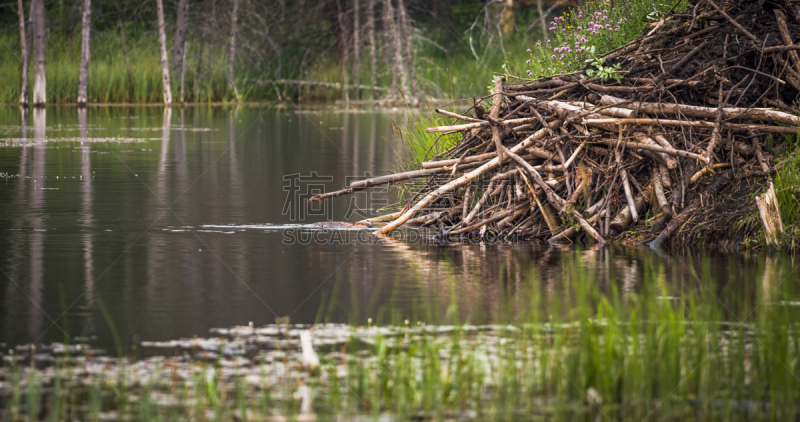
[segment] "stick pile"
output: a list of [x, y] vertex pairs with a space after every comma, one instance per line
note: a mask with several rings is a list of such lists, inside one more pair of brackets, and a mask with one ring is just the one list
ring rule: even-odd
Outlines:
[[622, 82], [570, 75], [514, 85], [497, 76], [488, 112], [479, 101], [466, 113], [438, 112], [464, 123], [427, 129], [432, 133], [461, 133], [461, 142], [422, 163], [421, 169], [352, 183], [350, 188], [312, 198], [318, 200], [380, 185], [418, 178], [429, 179], [402, 211], [370, 221], [389, 221], [378, 231], [384, 234], [403, 225], [433, 225], [445, 230], [450, 240], [460, 236], [504, 238], [543, 238], [551, 242], [574, 241], [581, 235], [601, 243], [650, 218], [648, 226], [658, 246], [690, 220], [707, 211], [714, 197], [733, 180], [745, 178], [765, 180], [776, 170], [763, 146], [768, 136], [775, 146], [798, 134], [797, 98], [800, 91], [800, 45], [793, 45], [793, 39], [800, 39], [800, 11], [790, 2], [769, 3], [738, 1], [727, 3], [703, 0], [684, 13], [676, 13], [650, 26], [644, 35], [607, 55], [606, 65], [621, 63]]

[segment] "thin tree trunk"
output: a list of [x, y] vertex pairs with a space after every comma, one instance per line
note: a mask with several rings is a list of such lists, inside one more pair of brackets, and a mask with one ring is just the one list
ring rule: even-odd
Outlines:
[[391, 0], [385, 0], [385, 22], [388, 26], [389, 35], [392, 41], [392, 49], [394, 54], [393, 67], [393, 79], [392, 83], [393, 87], [397, 87], [397, 75], [399, 74], [402, 86], [401, 91], [406, 94], [409, 94], [408, 80], [406, 72], [404, 68], [402, 56], [402, 44], [399, 32], [395, 24], [394, 17], [394, 11], [391, 4]]
[[45, 21], [45, 9], [44, 0], [32, 0], [32, 18], [34, 29], [34, 83], [33, 104], [37, 107], [43, 107], [46, 102], [46, 76], [45, 72], [46, 66], [45, 57], [45, 36], [46, 32]]
[[177, 75], [181, 74], [185, 55], [184, 53], [186, 40], [186, 34], [188, 27], [188, 14], [189, 0], [179, 0], [178, 4], [177, 13], [175, 35], [173, 46], [172, 58], [173, 66], [173, 74]]
[[[182, 105], [184, 104], [185, 100], [185, 70], [186, 66], [182, 65], [185, 63], [186, 49], [183, 49], [183, 56], [181, 62], [181, 78], [180, 97], [180, 101]], [[184, 45], [188, 46], [188, 42]]]
[[164, 13], [163, 4], [163, 0], [156, 0], [157, 4], [160, 48], [161, 57], [163, 97], [165, 105], [169, 106], [172, 102], [170, 81], [169, 68], [167, 54]]
[[21, 86], [19, 104], [24, 107], [28, 107], [28, 83], [29, 57], [28, 41], [26, 35], [27, 35], [25, 25], [25, 14], [22, 0], [18, 0], [18, 8], [20, 31], [20, 37], [22, 58], [21, 63]]
[[406, 9], [403, 0], [399, 0], [399, 5], [400, 23], [402, 32], [403, 42], [405, 43], [406, 55], [406, 63], [408, 75], [408, 79], [411, 89], [412, 102], [417, 100], [417, 91], [415, 75], [413, 65], [412, 44], [411, 46], [409, 23]]
[[79, 75], [79, 81], [77, 101], [79, 107], [86, 106], [88, 99], [88, 79], [90, 52], [91, 9], [91, 0], [83, 0], [82, 21], [81, 56]]
[[543, 42], [547, 40], [547, 25], [545, 17], [543, 8], [542, 3], [543, 0], [537, 0], [537, 5], [540, 21], [540, 25], [542, 29], [543, 34], [543, 38], [542, 40]]
[[228, 65], [229, 69], [228, 76], [228, 80], [229, 88], [233, 90], [237, 103], [239, 100], [239, 94], [234, 81], [234, 71], [236, 48], [237, 25], [239, 0], [233, 0], [233, 7], [231, 21], [231, 34]]
[[[378, 0], [368, 0], [368, 18], [367, 23], [370, 49], [371, 81], [372, 86], [377, 86], [377, 60], [375, 38], [375, 2]], [[377, 92], [373, 90], [373, 98], [377, 96]]]
[[395, 65], [395, 50], [397, 47], [395, 44], [393, 12], [391, 4], [391, 0], [383, 0], [383, 20], [384, 42], [384, 53], [386, 58], [387, 66], [392, 69], [392, 80], [391, 85], [392, 91], [397, 84], [397, 73], [398, 69]]
[[349, 92], [345, 86], [348, 85], [348, 76], [346, 66], [348, 54], [348, 47], [347, 34], [344, 17], [345, 13], [341, 0], [336, 0], [337, 21], [339, 30], [338, 32], [340, 39], [339, 38], [340, 52], [340, 68], [341, 76], [344, 82], [341, 87], [342, 87], [340, 94], [344, 97], [346, 103], [349, 103]]
[[360, 84], [360, 54], [361, 50], [360, 39], [360, 9], [358, 0], [354, 0], [354, 7], [353, 12], [354, 16], [353, 20], [354, 24], [353, 37], [353, 51], [354, 63], [353, 65], [354, 81], [355, 86]]
[[509, 39], [513, 32], [515, 25], [515, 15], [513, 11], [514, 5], [514, 0], [504, 0], [503, 8], [501, 12], [501, 17], [500, 24], [502, 35], [505, 39]]
[[208, 25], [205, 21], [205, 17], [210, 15], [211, 1], [209, 0], [205, 0], [204, 11], [204, 23], [200, 27], [200, 39], [199, 54], [197, 63], [197, 67], [194, 79], [193, 92], [193, 98], [196, 102], [198, 98], [198, 90], [200, 86], [203, 63], [204, 58], [203, 58], [206, 40], [206, 33], [208, 29]]

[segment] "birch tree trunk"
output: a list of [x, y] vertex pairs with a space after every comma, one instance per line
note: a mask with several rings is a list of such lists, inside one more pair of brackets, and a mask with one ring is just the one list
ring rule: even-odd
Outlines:
[[233, 90], [237, 103], [239, 100], [239, 94], [234, 81], [234, 71], [236, 48], [236, 43], [237, 27], [239, 0], [233, 0], [233, 7], [231, 21], [231, 34], [228, 65], [229, 69], [228, 76], [228, 80], [229, 88]]
[[410, 39], [410, 32], [408, 18], [406, 9], [404, 5], [404, 0], [399, 0], [399, 5], [400, 25], [401, 25], [403, 41], [405, 45], [406, 55], [406, 63], [408, 76], [408, 80], [411, 90], [411, 99], [413, 103], [417, 100], [417, 90], [413, 62], [412, 47]]
[[392, 49], [394, 54], [393, 67], [394, 67], [392, 85], [397, 87], [397, 75], [399, 74], [401, 82], [401, 91], [406, 94], [409, 92], [408, 79], [403, 63], [402, 52], [402, 44], [399, 32], [395, 24], [394, 17], [394, 11], [391, 4], [391, 0], [386, 0], [385, 2], [386, 8], [384, 18], [387, 26], [392, 45]]
[[177, 12], [175, 36], [173, 46], [172, 58], [173, 66], [173, 74], [177, 75], [181, 74], [185, 55], [184, 53], [186, 40], [186, 34], [188, 27], [188, 14], [189, 0], [179, 0]]
[[88, 79], [90, 52], [91, 0], [83, 0], [82, 21], [81, 56], [79, 75], [79, 82], [77, 100], [78, 106], [82, 107], [86, 106], [88, 99]]
[[21, 84], [19, 104], [24, 107], [28, 107], [28, 81], [29, 59], [29, 53], [27, 36], [25, 25], [25, 14], [22, 0], [18, 0], [18, 9], [20, 30], [21, 56]]
[[391, 89], [393, 90], [397, 83], [398, 70], [395, 64], [395, 51], [397, 47], [395, 43], [396, 41], [394, 34], [394, 20], [391, 0], [383, 0], [384, 5], [383, 10], [384, 51], [384, 53], [386, 58], [387, 66], [392, 69], [392, 76]]
[[[374, 16], [375, 12], [375, 2], [378, 0], [368, 0], [368, 15], [367, 22], [369, 42], [370, 49], [371, 83], [373, 87], [377, 85], [377, 60], [375, 38], [375, 20]], [[373, 98], [377, 96], [377, 92], [373, 91]]]
[[341, 0], [335, 0], [338, 26], [339, 45], [343, 47], [340, 50], [340, 68], [341, 76], [344, 82], [341, 86], [341, 94], [344, 98], [346, 103], [349, 103], [349, 92], [346, 86], [348, 83], [348, 76], [346, 66], [348, 54], [348, 47], [347, 34], [344, 17], [345, 12]]
[[164, 17], [163, 0], [156, 0], [157, 4], [160, 48], [161, 57], [162, 77], [163, 98], [165, 105], [169, 106], [172, 102], [170, 80], [169, 68], [167, 56], [166, 38], [165, 31], [165, 21]]
[[46, 30], [45, 23], [45, 13], [44, 0], [32, 0], [32, 18], [34, 30], [34, 83], [33, 104], [37, 107], [42, 107], [46, 104], [45, 46], [45, 34]]
[[355, 86], [360, 84], [360, 54], [361, 50], [360, 41], [360, 9], [358, 0], [354, 0], [354, 7], [353, 11], [354, 15], [353, 46], [353, 51], [354, 63], [353, 65], [354, 81]]

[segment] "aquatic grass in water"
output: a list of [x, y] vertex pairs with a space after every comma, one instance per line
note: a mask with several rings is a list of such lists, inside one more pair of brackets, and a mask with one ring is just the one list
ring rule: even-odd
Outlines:
[[[546, 285], [534, 270], [497, 297], [496, 325], [460, 325], [458, 310], [458, 285], [433, 298], [423, 290], [417, 297], [418, 316], [384, 312], [388, 325], [352, 326], [320, 325], [314, 328], [315, 347], [323, 366], [317, 375], [301, 369], [297, 340], [300, 327], [239, 327], [219, 331], [220, 340], [188, 339], [194, 358], [153, 358], [137, 361], [62, 355], [48, 369], [38, 369], [6, 355], [1, 387], [6, 419], [61, 415], [96, 419], [115, 418], [174, 420], [186, 417], [212, 420], [258, 418], [274, 415], [297, 415], [308, 405], [306, 391], [312, 396], [311, 410], [321, 418], [392, 415], [401, 418], [448, 418], [515, 419], [536, 414], [560, 420], [574, 419], [575, 413], [625, 419], [663, 420], [684, 417], [727, 420], [790, 419], [797, 415], [800, 390], [797, 353], [800, 342], [798, 296], [794, 264], [767, 258], [762, 262], [763, 277], [744, 287], [755, 294], [744, 294], [740, 288], [718, 283], [712, 266], [672, 258], [686, 269], [679, 278], [667, 278], [663, 262], [652, 261], [641, 266], [645, 282], [635, 287], [627, 284], [627, 275], [611, 269], [606, 284], [593, 275], [603, 257], [565, 259], [559, 283]], [[426, 286], [419, 273], [411, 271], [405, 279]], [[442, 300], [456, 311], [440, 312]], [[429, 324], [413, 319], [424, 314]]]

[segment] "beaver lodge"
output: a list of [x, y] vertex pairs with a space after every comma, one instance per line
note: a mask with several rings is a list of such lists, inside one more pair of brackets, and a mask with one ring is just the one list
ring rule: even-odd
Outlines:
[[[379, 185], [423, 178], [402, 211], [371, 220], [389, 222], [377, 231], [384, 234], [406, 224], [442, 226], [449, 238], [542, 239], [551, 242], [570, 242], [585, 238], [602, 244], [611, 239], [651, 240], [655, 246], [670, 238], [673, 243], [728, 241], [740, 236], [754, 234], [763, 226], [769, 242], [783, 227], [769, 178], [781, 165], [766, 148], [765, 142], [788, 157], [798, 131], [797, 100], [800, 89], [800, 46], [792, 43], [800, 34], [800, 11], [788, 1], [774, 2], [703, 0], [683, 13], [675, 13], [652, 24], [640, 37], [605, 56], [605, 66], [619, 66], [617, 76], [604, 79], [576, 74], [511, 84], [498, 75], [493, 93], [460, 114], [436, 110], [461, 124], [427, 128], [428, 133], [461, 134], [456, 145], [438, 151], [417, 170], [354, 182], [347, 189], [318, 196], [313, 200], [330, 198]], [[762, 213], [749, 224], [741, 223], [746, 216], [756, 215], [756, 201]]]

